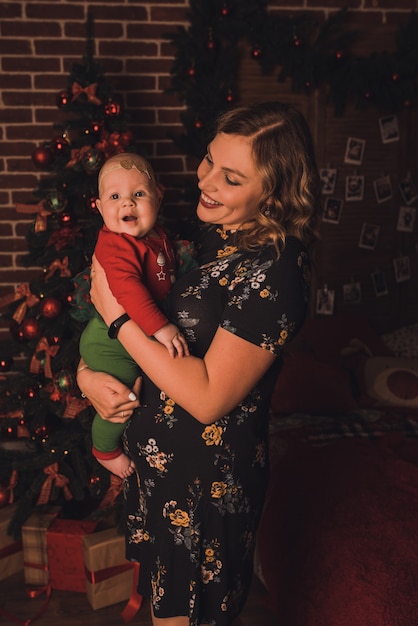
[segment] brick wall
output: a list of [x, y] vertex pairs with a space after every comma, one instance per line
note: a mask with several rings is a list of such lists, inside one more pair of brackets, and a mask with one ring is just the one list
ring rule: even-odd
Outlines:
[[[178, 153], [169, 137], [170, 131], [181, 130], [180, 113], [182, 106], [176, 96], [164, 93], [170, 82], [170, 71], [174, 51], [163, 35], [181, 25], [187, 26], [188, 0], [155, 0], [151, 1], [119, 0], [43, 0], [9, 1], [0, 3], [1, 55], [0, 98], [0, 297], [12, 292], [16, 284], [39, 274], [39, 268], [22, 269], [18, 259], [26, 252], [25, 233], [32, 220], [16, 214], [13, 207], [17, 202], [29, 203], [34, 201], [32, 192], [37, 186], [39, 172], [32, 163], [31, 154], [40, 143], [51, 139], [59, 111], [55, 102], [57, 93], [67, 86], [67, 79], [72, 63], [80, 60], [85, 51], [86, 24], [87, 12], [91, 12], [94, 18], [95, 59], [99, 62], [114, 92], [122, 98], [125, 109], [132, 119], [130, 127], [134, 132], [140, 148], [146, 150], [166, 187], [191, 173], [195, 165]], [[355, 13], [371, 14], [384, 22], [392, 17], [418, 8], [418, 0], [289, 0], [284, 2], [273, 0], [269, 3], [269, 10], [287, 11], [293, 15], [298, 11], [314, 11], [319, 17], [328, 15], [330, 11], [344, 7]], [[176, 203], [177, 199], [172, 191], [171, 202]]]

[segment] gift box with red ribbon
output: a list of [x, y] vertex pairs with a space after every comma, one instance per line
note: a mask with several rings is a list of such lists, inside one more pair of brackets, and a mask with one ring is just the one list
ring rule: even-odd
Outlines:
[[22, 570], [23, 568], [23, 558], [22, 545], [21, 541], [17, 541], [8, 534], [8, 527], [16, 510], [16, 504], [12, 504], [0, 509], [0, 581]]
[[83, 537], [82, 541], [84, 554], [85, 573], [87, 598], [94, 610], [124, 601], [130, 598], [134, 587], [135, 577], [135, 565], [125, 559], [125, 538], [118, 533], [116, 528], [110, 528]]
[[94, 532], [97, 526], [97, 521], [81, 520], [56, 519], [46, 532], [47, 542], [47, 553], [51, 587], [53, 589], [86, 592], [86, 580], [84, 570], [84, 557], [82, 544], [82, 540], [84, 536]]
[[54, 506], [50, 505], [32, 513], [22, 526], [22, 537], [25, 583], [37, 585], [47, 585], [49, 581], [48, 561], [46, 532], [57, 517], [61, 510], [61, 506]]

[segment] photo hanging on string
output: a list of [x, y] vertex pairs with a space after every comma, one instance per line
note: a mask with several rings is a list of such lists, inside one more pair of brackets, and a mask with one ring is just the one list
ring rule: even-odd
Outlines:
[[377, 244], [378, 239], [380, 230], [380, 226], [364, 223], [361, 231], [360, 238], [358, 246], [364, 249], [374, 250]]
[[387, 115], [379, 118], [379, 124], [382, 142], [385, 144], [393, 142], [399, 141], [400, 136], [397, 117], [394, 115]]
[[339, 199], [333, 198], [327, 198], [325, 202], [322, 220], [326, 222], [337, 224], [339, 223], [341, 215], [343, 205], [343, 201]]
[[413, 232], [415, 223], [416, 213], [416, 207], [400, 206], [399, 211], [397, 225], [396, 230], [400, 232]]
[[335, 185], [336, 185], [337, 169], [325, 168], [320, 169], [321, 191], [323, 195], [329, 195], [334, 193]]

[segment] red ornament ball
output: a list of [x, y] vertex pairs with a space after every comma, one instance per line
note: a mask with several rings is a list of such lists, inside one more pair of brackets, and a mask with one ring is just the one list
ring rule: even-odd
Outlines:
[[40, 169], [48, 169], [52, 162], [52, 154], [50, 150], [44, 146], [39, 146], [41, 147], [36, 148], [32, 154], [32, 160], [36, 167]]
[[96, 203], [97, 197], [93, 196], [87, 199], [86, 200], [86, 205], [88, 209], [89, 210], [93, 213], [97, 214], [99, 211]]
[[65, 155], [69, 150], [69, 146], [70, 148], [68, 141], [62, 136], [58, 136], [54, 138], [53, 138], [50, 143], [50, 149], [53, 154], [58, 155]]
[[48, 319], [52, 319], [56, 318], [60, 314], [62, 309], [62, 305], [60, 301], [53, 297], [45, 297], [41, 302], [40, 306], [41, 312], [44, 317]]
[[104, 109], [106, 116], [111, 117], [116, 117], [120, 114], [121, 110], [121, 107], [119, 103], [113, 101], [109, 101], [107, 105], [104, 108]]
[[254, 59], [256, 59], [260, 57], [262, 53], [260, 46], [256, 45], [252, 48], [251, 55]]
[[72, 94], [68, 91], [62, 91], [57, 95], [56, 100], [57, 107], [61, 109], [65, 107], [71, 102], [72, 98]]
[[2, 508], [9, 504], [9, 488], [3, 485], [0, 485], [0, 508]]
[[13, 364], [13, 358], [10, 356], [6, 356], [4, 357], [0, 357], [0, 372], [9, 372]]
[[134, 136], [132, 131], [128, 130], [125, 130], [120, 133], [120, 142], [122, 146], [126, 148], [132, 144], [134, 140]]
[[33, 318], [25, 318], [20, 325], [19, 333], [23, 339], [28, 341], [36, 339], [40, 336], [41, 332], [41, 328], [40, 324], [37, 319]]

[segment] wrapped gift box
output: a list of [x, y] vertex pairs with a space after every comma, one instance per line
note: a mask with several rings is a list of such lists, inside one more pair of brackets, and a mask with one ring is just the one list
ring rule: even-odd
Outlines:
[[22, 545], [21, 541], [17, 541], [7, 533], [8, 526], [12, 518], [16, 511], [16, 505], [12, 504], [0, 509], [0, 581], [18, 572], [23, 569], [23, 558]]
[[130, 597], [133, 586], [134, 570], [134, 565], [125, 559], [125, 538], [118, 533], [115, 527], [84, 536], [82, 541], [84, 554], [87, 598], [94, 610], [108, 606], [126, 600]]
[[93, 533], [97, 525], [97, 521], [85, 521], [62, 519], [56, 519], [49, 528], [46, 533], [47, 541], [47, 552], [50, 580], [52, 588], [61, 590], [86, 592], [86, 582], [84, 570], [84, 557], [82, 543], [83, 537], [89, 533]]
[[49, 581], [47, 546], [46, 532], [58, 515], [61, 509], [59, 506], [49, 506], [41, 510], [33, 512], [22, 526], [22, 537], [25, 583], [37, 585], [46, 585]]

